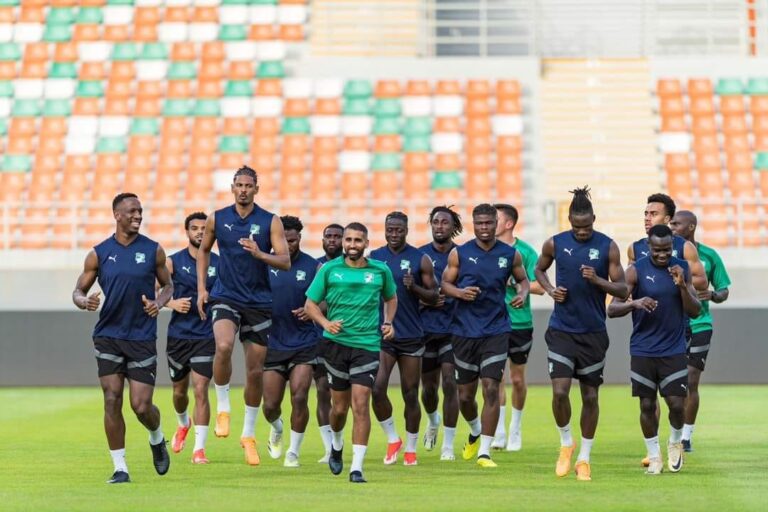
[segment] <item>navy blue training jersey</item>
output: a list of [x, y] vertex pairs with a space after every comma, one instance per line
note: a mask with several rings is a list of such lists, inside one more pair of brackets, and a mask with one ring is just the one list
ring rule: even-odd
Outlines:
[[268, 340], [268, 348], [281, 351], [292, 351], [307, 348], [315, 345], [319, 338], [315, 324], [311, 321], [300, 321], [292, 314], [292, 310], [303, 307], [306, 301], [306, 291], [315, 277], [318, 266], [317, 260], [303, 252], [299, 252], [297, 258], [291, 262], [291, 268], [287, 271], [279, 270], [274, 268], [270, 268], [270, 278], [272, 289], [275, 290], [272, 306], [272, 326]]
[[394, 253], [386, 246], [371, 251], [370, 258], [384, 262], [390, 269], [397, 287], [397, 297], [398, 303], [393, 325], [395, 332], [395, 339], [409, 339], [422, 338], [424, 333], [419, 312], [419, 298], [405, 287], [403, 283], [403, 277], [410, 271], [416, 285], [423, 286], [421, 275], [421, 264], [424, 253], [407, 243], [400, 253]]
[[459, 275], [455, 284], [459, 288], [474, 286], [480, 287], [480, 293], [474, 301], [457, 300], [454, 312], [454, 320], [453, 333], [458, 336], [470, 338], [488, 337], [511, 332], [511, 328], [505, 302], [507, 283], [512, 273], [516, 250], [507, 244], [499, 241], [488, 251], [483, 250], [474, 239], [456, 248], [459, 258]]
[[[452, 298], [446, 297], [444, 307], [438, 308], [427, 306], [422, 307], [421, 312], [421, 319], [424, 333], [443, 334], [451, 333], [451, 325], [453, 320], [454, 308], [456, 301]], [[442, 275], [446, 267], [450, 250], [444, 253], [436, 250], [432, 243], [430, 243], [418, 248], [429, 257], [434, 267], [434, 271], [438, 286], [440, 286]]]
[[104, 293], [104, 301], [99, 314], [99, 319], [93, 331], [93, 336], [133, 341], [156, 341], [157, 319], [149, 316], [143, 311], [142, 294], [151, 300], [155, 297], [156, 263], [158, 243], [140, 234], [129, 245], [125, 246], [117, 242], [114, 235], [94, 247], [98, 260], [98, 283]]
[[[172, 279], [174, 286], [174, 299], [191, 297], [191, 309], [185, 315], [173, 310], [168, 329], [168, 336], [172, 338], [190, 340], [213, 339], [212, 321], [210, 315], [210, 303], [205, 307], [209, 318], [205, 321], [201, 320], [196, 306], [198, 297], [197, 290], [197, 278], [196, 259], [191, 256], [190, 251], [186, 248], [169, 256], [173, 265]], [[206, 290], [210, 292], [217, 278], [218, 255], [211, 251], [206, 281]]]
[[268, 253], [272, 251], [271, 240], [271, 224], [274, 215], [256, 205], [248, 216], [241, 218], [234, 205], [215, 211], [215, 234], [220, 254], [218, 269], [218, 278], [210, 294], [210, 299], [228, 301], [245, 308], [266, 309], [271, 308], [272, 298], [269, 276], [269, 266], [254, 257], [239, 244], [240, 238], [250, 238], [256, 241], [261, 251]]
[[606, 293], [582, 277], [581, 265], [593, 267], [597, 275], [604, 279], [609, 280], [609, 253], [612, 240], [602, 233], [594, 231], [592, 237], [586, 242], [578, 242], [570, 229], [569, 230], [553, 236], [556, 274], [556, 286], [561, 286], [567, 289], [567, 297], [564, 303], [555, 302], [549, 325], [553, 329], [573, 333], [582, 333], [601, 332], [606, 330], [605, 320], [606, 316]]
[[[633, 242], [633, 250], [635, 261], [639, 260], [640, 258], [650, 256], [648, 237], [646, 237]], [[677, 258], [684, 259], [684, 249], [686, 241], [684, 238], [674, 234], [673, 239], [673, 249], [672, 256]]]
[[[632, 356], [655, 357], [663, 357], [686, 353], [686, 329], [689, 319], [684, 309], [680, 289], [675, 285], [668, 268], [655, 266], [650, 257], [637, 260], [634, 265], [637, 273], [637, 283], [632, 293], [633, 298], [638, 299], [646, 296], [658, 301], [656, 309], [650, 313], [643, 310], [632, 310], [633, 330], [630, 340], [630, 352]], [[682, 267], [687, 278], [690, 274], [688, 263], [682, 259], [672, 257], [669, 262], [669, 267], [677, 265]]]

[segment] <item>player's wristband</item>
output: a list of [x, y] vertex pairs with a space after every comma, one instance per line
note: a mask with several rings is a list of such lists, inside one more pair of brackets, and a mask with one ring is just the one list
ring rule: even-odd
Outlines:
[[391, 326], [392, 324], [392, 322], [385, 322], [381, 325], [386, 326]]

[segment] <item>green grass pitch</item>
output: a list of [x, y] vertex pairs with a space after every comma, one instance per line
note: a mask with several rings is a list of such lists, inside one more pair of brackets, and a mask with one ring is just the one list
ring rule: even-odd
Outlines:
[[[316, 463], [323, 451], [313, 414], [301, 453], [301, 469], [282, 468], [282, 462], [269, 459], [265, 444], [269, 424], [260, 416], [256, 429], [263, 463], [258, 467], [246, 467], [238, 441], [242, 411], [240, 390], [233, 390], [232, 436], [218, 440], [211, 431], [207, 449], [210, 466], [193, 466], [190, 462], [192, 432], [184, 453], [172, 456], [171, 471], [162, 478], [153, 473], [146, 432], [127, 409], [127, 459], [133, 483], [113, 487], [104, 483], [113, 470], [101, 424], [101, 396], [99, 388], [0, 389], [0, 510], [96, 510], [100, 511], [237, 510], [438, 510], [569, 510], [573, 511], [660, 510], [768, 510], [768, 386], [711, 386], [703, 385], [702, 406], [694, 438], [694, 453], [687, 455], [682, 473], [647, 477], [638, 463], [645, 450], [638, 422], [639, 407], [626, 386], [606, 386], [601, 389], [601, 418], [592, 455], [593, 482], [577, 482], [573, 475], [559, 480], [553, 473], [559, 441], [550, 410], [550, 388], [531, 387], [523, 421], [523, 450], [518, 453], [495, 452], [498, 469], [482, 469], [460, 457], [460, 450], [467, 433], [466, 423], [460, 418], [456, 444], [457, 462], [439, 462], [439, 448], [427, 453], [419, 442], [418, 467], [383, 466], [385, 438], [375, 421], [364, 469], [368, 485], [351, 485], [346, 478], [351, 456], [350, 426], [346, 429], [345, 472], [334, 478], [326, 466]], [[164, 432], [169, 440], [176, 424], [168, 388], [158, 388], [155, 399], [162, 411]], [[404, 436], [398, 388], [389, 392], [395, 404], [397, 430]], [[577, 389], [573, 390], [574, 418], [579, 416]], [[669, 425], [662, 420], [661, 441], [665, 445]], [[580, 434], [575, 420], [575, 436]]]

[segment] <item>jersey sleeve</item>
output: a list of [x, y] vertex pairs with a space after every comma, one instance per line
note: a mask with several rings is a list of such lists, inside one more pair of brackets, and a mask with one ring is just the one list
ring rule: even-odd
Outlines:
[[713, 276], [711, 280], [714, 290], [721, 290], [727, 288], [731, 285], [731, 281], [722, 260], [718, 254], [714, 252], [714, 265]]
[[382, 294], [385, 300], [389, 300], [396, 295], [397, 289], [395, 281], [392, 273], [388, 266], [382, 264], [383, 279], [383, 283]]
[[315, 303], [320, 303], [325, 299], [327, 291], [326, 282], [326, 277], [328, 265], [324, 265], [319, 268], [312, 282], [307, 290], [305, 295]]

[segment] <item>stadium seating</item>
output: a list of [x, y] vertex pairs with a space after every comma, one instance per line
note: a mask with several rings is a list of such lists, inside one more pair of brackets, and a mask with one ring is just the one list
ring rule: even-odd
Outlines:
[[661, 125], [660, 144], [669, 192], [682, 206], [700, 211], [701, 240], [720, 247], [735, 245], [753, 247], [765, 244], [767, 227], [765, 205], [768, 200], [768, 77], [750, 79], [745, 82], [737, 78], [721, 78], [714, 82], [707, 78], [691, 78], [684, 82], [675, 78], [658, 79], [656, 90]]

